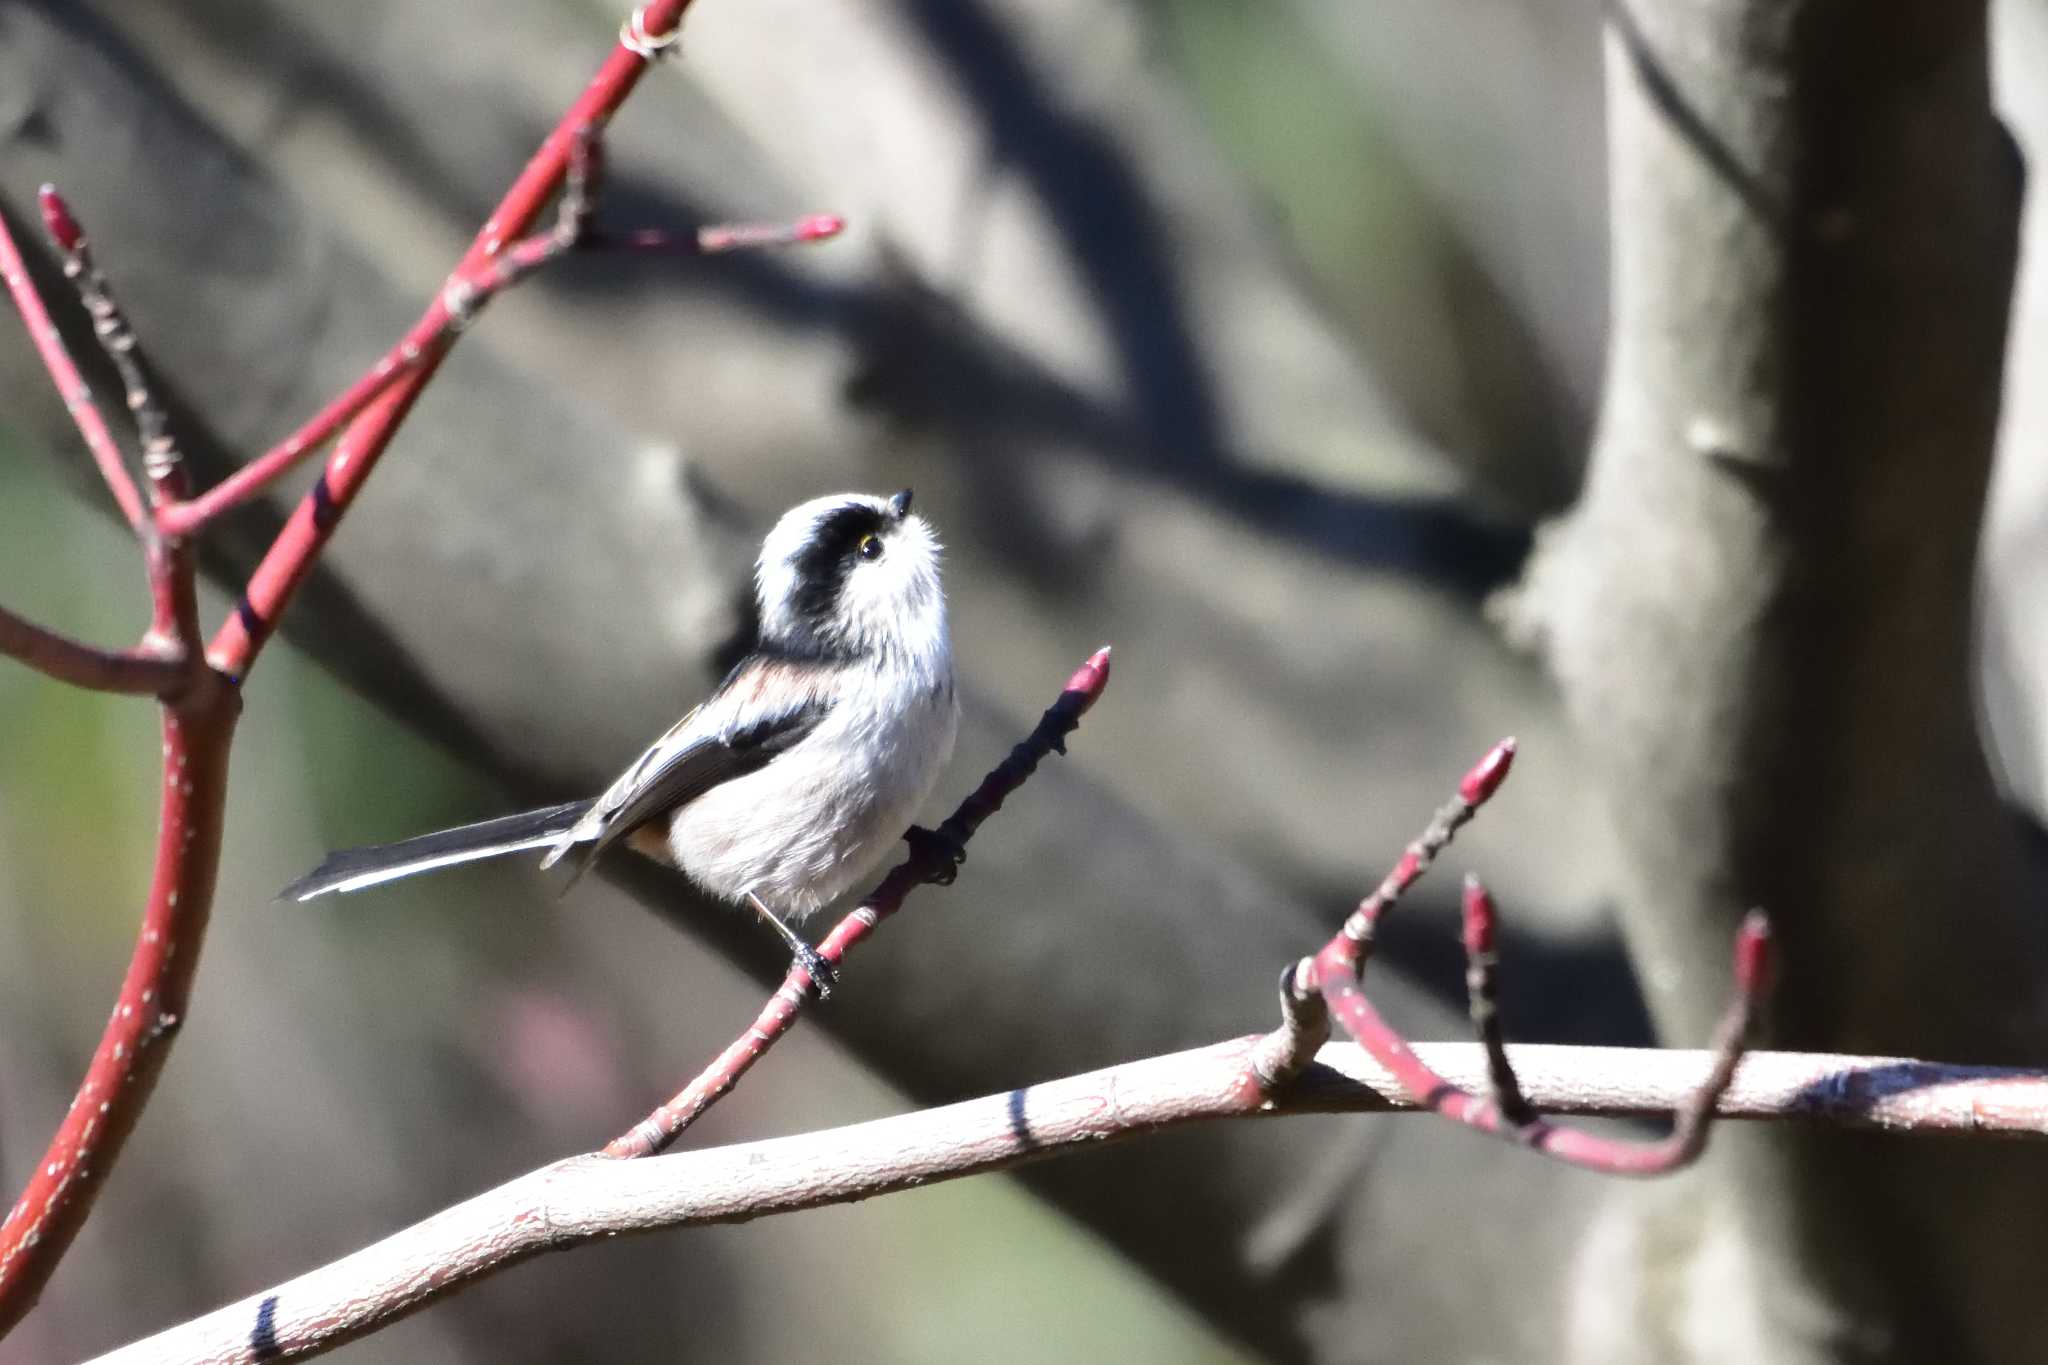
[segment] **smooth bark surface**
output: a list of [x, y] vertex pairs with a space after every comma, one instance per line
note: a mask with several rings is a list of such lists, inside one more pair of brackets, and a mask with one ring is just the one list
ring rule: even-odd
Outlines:
[[[1584, 500], [1540, 550], [1518, 620], [1544, 639], [1624, 848], [1623, 910], [1654, 1014], [1675, 1035], [1702, 1027], [1721, 997], [1705, 951], [1754, 903], [1773, 910], [1788, 963], [1771, 1011], [1773, 1042], [1802, 1047], [1929, 1047], [1960, 1060], [2021, 1061], [2042, 1052], [2044, 947], [2019, 832], [1995, 792], [1972, 710], [1971, 628], [1976, 549], [1998, 407], [2022, 168], [1991, 111], [1983, 5], [1717, 2], [1701, 5], [1628, 4], [1611, 10], [1607, 41], [1615, 275], [1613, 329], [1599, 438]], [[1644, 1243], [1617, 1257], [1610, 1320], [1592, 1325], [1600, 1355], [1634, 1356], [1646, 1332], [1685, 1342], [1690, 1359], [2024, 1358], [2036, 1353], [2048, 1310], [2025, 1268], [2048, 1254], [2038, 1160], [2008, 1151], [1911, 1151], [1839, 1139], [1773, 1135], [1717, 1171], [1694, 1198], [1734, 1203], [1746, 1252], [1733, 1270], [1707, 1235], [1654, 1259]], [[1681, 1332], [1713, 1276], [1729, 1311]]]

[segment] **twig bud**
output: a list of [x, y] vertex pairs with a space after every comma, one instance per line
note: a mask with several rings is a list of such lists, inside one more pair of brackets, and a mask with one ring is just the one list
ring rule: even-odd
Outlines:
[[1511, 736], [1500, 741], [1465, 775], [1458, 788], [1459, 799], [1469, 806], [1480, 806], [1493, 795], [1508, 775], [1516, 750], [1516, 740]]
[[45, 184], [39, 187], [37, 196], [46, 231], [59, 249], [68, 254], [77, 250], [84, 240], [84, 233], [65, 201], [53, 185]]

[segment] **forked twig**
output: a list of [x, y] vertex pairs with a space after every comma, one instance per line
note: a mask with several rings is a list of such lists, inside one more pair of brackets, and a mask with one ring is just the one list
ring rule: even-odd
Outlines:
[[1687, 1165], [1705, 1148], [1707, 1120], [1734, 1075], [1771, 972], [1769, 923], [1761, 911], [1751, 911], [1737, 932], [1735, 944], [1735, 990], [1714, 1039], [1714, 1064], [1698, 1088], [1676, 1109], [1673, 1133], [1660, 1141], [1638, 1142], [1602, 1136], [1550, 1122], [1534, 1111], [1509, 1060], [1492, 998], [1497, 964], [1494, 954], [1495, 908], [1479, 881], [1468, 882], [1464, 903], [1472, 1013], [1487, 1064], [1485, 1096], [1451, 1082], [1431, 1068], [1384, 1019], [1363, 992], [1362, 979], [1378, 921], [1506, 778], [1514, 752], [1513, 740], [1503, 740], [1464, 777], [1457, 793], [1329, 943], [1285, 978], [1298, 993], [1318, 992], [1346, 1031], [1396, 1078], [1420, 1105], [1454, 1121], [1505, 1138], [1569, 1164], [1613, 1174], [1656, 1175]]

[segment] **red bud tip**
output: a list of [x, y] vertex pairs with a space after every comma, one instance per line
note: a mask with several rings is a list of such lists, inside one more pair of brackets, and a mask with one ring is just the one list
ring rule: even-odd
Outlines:
[[53, 185], [45, 184], [38, 189], [38, 199], [47, 233], [62, 251], [69, 253], [76, 250], [84, 238], [84, 234], [65, 201]]
[[1458, 788], [1459, 799], [1469, 806], [1480, 806], [1493, 795], [1508, 775], [1516, 749], [1516, 739], [1509, 737], [1500, 741], [1465, 775]]
[[779, 247], [826, 239], [837, 235], [844, 227], [844, 220], [836, 215], [810, 215], [789, 223], [728, 224], [707, 226], [697, 230], [696, 241], [700, 254], [716, 254], [735, 250]]
[[845, 219], [839, 215], [819, 214], [800, 219], [794, 226], [794, 239], [799, 242], [825, 240], [839, 235], [846, 226]]
[[1083, 695], [1082, 710], [1083, 715], [1099, 699], [1109, 680], [1111, 668], [1111, 646], [1105, 645], [1093, 654], [1087, 662], [1070, 677], [1062, 691], [1066, 694], [1079, 693]]
[[1476, 874], [1468, 874], [1464, 882], [1463, 899], [1463, 943], [1469, 957], [1494, 951], [1497, 910], [1492, 897]]
[[1761, 909], [1753, 909], [1746, 915], [1736, 935], [1734, 954], [1734, 972], [1737, 988], [1742, 994], [1753, 997], [1767, 989], [1775, 957], [1773, 934], [1768, 918]]

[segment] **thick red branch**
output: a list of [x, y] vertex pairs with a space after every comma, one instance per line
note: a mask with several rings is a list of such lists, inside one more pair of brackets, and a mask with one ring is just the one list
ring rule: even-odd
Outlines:
[[[844, 917], [819, 946], [818, 952], [835, 967], [902, 905], [909, 893], [922, 884], [951, 882], [954, 866], [941, 849], [962, 850], [977, 829], [1030, 777], [1047, 753], [1064, 752], [1064, 741], [1106, 688], [1110, 675], [1110, 647], [1104, 646], [1076, 671], [1037, 725], [939, 827], [937, 838], [914, 844], [910, 856], [892, 870], [869, 897]], [[792, 1027], [816, 989], [803, 969], [793, 967], [751, 1025], [679, 1093], [602, 1150], [604, 1156], [626, 1158], [646, 1157], [662, 1151], [724, 1095]]]
[[112, 1015], [69, 1109], [19, 1199], [0, 1223], [0, 1336], [30, 1309], [90, 1210], [168, 1057], [170, 1042], [185, 1015], [218, 868], [229, 749], [240, 695], [220, 676], [201, 668], [163, 709], [164, 778], [156, 862], [141, 930]]

